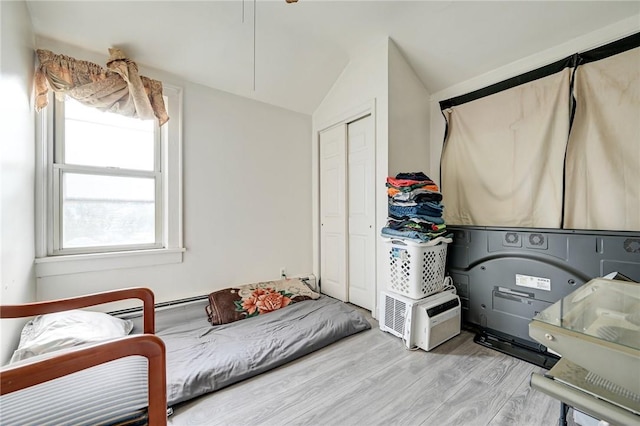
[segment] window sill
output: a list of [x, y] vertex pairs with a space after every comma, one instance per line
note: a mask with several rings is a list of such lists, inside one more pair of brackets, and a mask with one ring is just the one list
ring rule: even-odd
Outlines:
[[71, 274], [87, 272], [94, 272], [115, 269], [132, 268], [177, 263], [182, 263], [184, 248], [176, 248], [174, 249], [163, 249], [117, 252], [74, 255], [52, 256], [35, 259], [35, 272], [37, 278], [50, 276]]

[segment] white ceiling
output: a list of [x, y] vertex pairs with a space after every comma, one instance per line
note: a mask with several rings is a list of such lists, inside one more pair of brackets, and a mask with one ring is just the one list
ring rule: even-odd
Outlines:
[[289, 5], [283, 0], [257, 0], [255, 26], [255, 91], [254, 87], [254, 4], [252, 0], [217, 1], [30, 1], [28, 5], [36, 34], [104, 54], [106, 62], [108, 46], [121, 47], [135, 62], [179, 75], [187, 80], [310, 115], [318, 106], [350, 59], [369, 46], [388, 37], [394, 40], [429, 92], [433, 93], [546, 49], [635, 15], [640, 16], [640, 1], [508, 1], [349, 1], [303, 0]]

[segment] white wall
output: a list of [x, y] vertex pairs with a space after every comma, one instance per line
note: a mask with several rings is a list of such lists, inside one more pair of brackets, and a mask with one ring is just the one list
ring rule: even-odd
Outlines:
[[[154, 289], [157, 302], [205, 294], [232, 285], [279, 278], [280, 267], [286, 267], [289, 276], [312, 273], [311, 230], [311, 150], [308, 142], [311, 129], [311, 117], [181, 80], [175, 76], [141, 66], [141, 74], [184, 88], [183, 133], [183, 205], [185, 254], [183, 263], [141, 268], [120, 269], [100, 272], [38, 278], [38, 300], [115, 288], [142, 285]], [[38, 40], [38, 46], [103, 65], [108, 56], [106, 47], [103, 55], [49, 40]]]
[[[313, 223], [314, 271], [319, 276], [319, 235], [318, 132], [371, 105], [375, 105], [376, 157], [376, 230], [385, 226], [388, 212], [385, 182], [388, 175], [403, 171], [428, 171], [429, 161], [429, 95], [393, 41], [388, 38], [375, 44], [351, 60], [327, 95], [313, 115], [312, 155], [313, 161]], [[376, 237], [376, 291], [383, 289], [385, 285], [387, 255], [385, 245]], [[374, 309], [373, 315], [378, 316]]]
[[[0, 53], [0, 213], [0, 304], [13, 304], [31, 302], [35, 297], [34, 252], [34, 173], [35, 161], [34, 138], [34, 117], [31, 92], [34, 64], [34, 37], [26, 3], [22, 1], [1, 1], [0, 6]], [[23, 320], [1, 320], [0, 363], [6, 363], [18, 342]]]
[[[384, 183], [387, 175], [388, 153], [388, 49], [389, 39], [372, 43], [370, 47], [349, 62], [313, 115], [312, 144], [312, 153], [313, 235], [313, 271], [319, 277], [320, 266], [319, 239], [319, 217], [318, 132], [329, 126], [345, 119], [355, 112], [373, 106], [374, 111], [376, 140], [376, 228], [379, 229], [384, 226], [387, 212]], [[376, 249], [377, 257], [380, 260], [380, 251]], [[377, 267], [377, 281], [380, 280]]]
[[445, 121], [441, 113], [439, 102], [448, 99], [465, 94], [552, 63], [575, 53], [589, 50], [640, 31], [640, 15], [635, 15], [619, 22], [568, 41], [555, 47], [521, 59], [510, 64], [440, 91], [431, 96], [430, 129], [431, 162], [432, 178], [439, 180], [441, 154], [445, 129]]
[[390, 40], [389, 47], [389, 145], [388, 174], [394, 176], [400, 172], [409, 172], [422, 171], [429, 175], [430, 157], [429, 140], [430, 116], [429, 111], [430, 105], [429, 94], [394, 42]]

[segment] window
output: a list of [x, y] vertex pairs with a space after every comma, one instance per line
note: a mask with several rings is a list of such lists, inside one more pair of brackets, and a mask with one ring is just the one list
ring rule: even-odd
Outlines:
[[[165, 100], [171, 120], [160, 128], [155, 120], [145, 121], [100, 111], [71, 99], [55, 102], [41, 124], [40, 176], [38, 182], [39, 239], [36, 272], [38, 276], [107, 269], [117, 257], [120, 266], [143, 266], [148, 264], [169, 263], [182, 260], [181, 225], [181, 204], [180, 89], [165, 88]], [[105, 263], [99, 259], [112, 259]]]
[[104, 112], [82, 104], [72, 99], [55, 103], [55, 112], [53, 178], [53, 254], [87, 253], [133, 249], [158, 248], [162, 246], [162, 226], [155, 226], [162, 221], [162, 170], [160, 166], [160, 132], [157, 123], [152, 120], [145, 121]]

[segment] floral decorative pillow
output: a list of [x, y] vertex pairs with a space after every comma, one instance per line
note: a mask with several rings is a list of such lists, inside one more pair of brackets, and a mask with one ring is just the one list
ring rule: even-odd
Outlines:
[[207, 313], [209, 322], [213, 325], [220, 325], [271, 312], [285, 307], [293, 303], [306, 300], [317, 299], [320, 295], [312, 290], [299, 279], [286, 279], [286, 280], [263, 282], [245, 285], [235, 288], [228, 288], [214, 292], [209, 295], [209, 305], [205, 308]]

